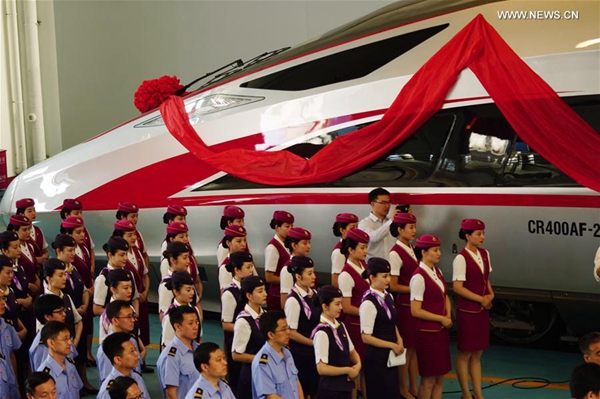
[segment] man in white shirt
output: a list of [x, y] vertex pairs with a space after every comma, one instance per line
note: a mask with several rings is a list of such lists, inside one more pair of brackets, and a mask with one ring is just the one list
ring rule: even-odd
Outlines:
[[[369, 193], [369, 200], [371, 208], [371, 213], [359, 222], [358, 228], [366, 232], [370, 237], [367, 259], [374, 257], [378, 257], [388, 259], [389, 252], [395, 243], [395, 239], [390, 233], [389, 228], [392, 220], [387, 217], [391, 206], [390, 193], [385, 189], [380, 187], [373, 190]], [[392, 216], [398, 211], [394, 210]]]

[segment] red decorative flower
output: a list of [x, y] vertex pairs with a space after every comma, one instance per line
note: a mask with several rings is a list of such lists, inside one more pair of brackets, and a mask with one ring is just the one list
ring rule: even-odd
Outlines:
[[134, 95], [134, 105], [140, 112], [144, 113], [156, 108], [176, 92], [183, 87], [180, 83], [180, 80], [175, 76], [168, 76], [166, 75], [156, 79], [148, 80], [143, 81], [137, 90]]

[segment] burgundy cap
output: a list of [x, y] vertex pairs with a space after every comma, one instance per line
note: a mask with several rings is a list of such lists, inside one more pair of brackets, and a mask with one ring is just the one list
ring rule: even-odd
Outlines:
[[350, 213], [341, 213], [336, 216], [335, 221], [335, 222], [342, 223], [358, 223], [359, 220], [357, 215]]
[[187, 209], [184, 207], [180, 205], [176, 204], [172, 204], [167, 207], [167, 213], [174, 214], [172, 215], [186, 216], [187, 214]]
[[118, 220], [114, 222], [114, 229], [116, 230], [128, 232], [129, 231], [135, 231], [136, 227], [132, 222], [125, 220]]
[[16, 201], [16, 208], [25, 208], [35, 206], [35, 203], [33, 199], [29, 198], [24, 198]]
[[9, 220], [9, 224], [13, 225], [14, 226], [27, 226], [32, 224], [31, 220], [27, 217], [21, 214], [16, 214], [18, 215], [12, 215]]
[[390, 264], [387, 260], [382, 258], [376, 257], [371, 257], [367, 262], [367, 269], [372, 273], [370, 274], [383, 273], [389, 273], [391, 269]]
[[61, 226], [64, 228], [75, 228], [82, 227], [84, 226], [84, 222], [82, 218], [80, 217], [75, 217], [71, 216], [66, 218], [61, 222]]
[[407, 213], [397, 213], [393, 218], [393, 223], [400, 224], [414, 224], [418, 221], [414, 215]]
[[167, 226], [166, 231], [167, 229], [167, 234], [177, 234], [184, 233], [188, 231], [188, 227], [186, 223], [178, 222], [173, 222], [168, 225]]
[[66, 208], [72, 210], [83, 210], [83, 208], [82, 204], [79, 200], [73, 199], [65, 199], [63, 202], [62, 208]]
[[363, 243], [368, 244], [370, 240], [370, 238], [368, 234], [362, 230], [361, 230], [357, 228], [353, 228], [355, 229], [350, 229], [347, 233], [346, 237], [354, 240], [360, 243]]
[[273, 219], [277, 220], [284, 223], [294, 223], [294, 216], [290, 213], [286, 211], [280, 210], [278, 210], [273, 213]]
[[476, 219], [464, 219], [461, 223], [461, 229], [464, 230], [485, 230], [485, 224], [483, 221]]
[[311, 238], [311, 233], [307, 230], [303, 228], [299, 227], [294, 227], [288, 230], [288, 237], [300, 240], [310, 240]]
[[228, 206], [225, 206], [223, 213], [223, 216], [234, 219], [241, 219], [245, 217], [245, 212], [240, 208], [236, 206], [232, 205]]
[[135, 213], [139, 212], [139, 207], [138, 209], [137, 205], [132, 202], [122, 202], [118, 204], [118, 211], [120, 211], [126, 213]]
[[427, 248], [437, 247], [441, 246], [441, 241], [438, 237], [428, 234], [427, 234], [420, 237], [416, 240], [416, 247], [423, 249], [429, 249]]
[[241, 237], [246, 237], [247, 235], [246, 229], [244, 227], [235, 225], [230, 225], [225, 228], [225, 236], [232, 237], [232, 238]]

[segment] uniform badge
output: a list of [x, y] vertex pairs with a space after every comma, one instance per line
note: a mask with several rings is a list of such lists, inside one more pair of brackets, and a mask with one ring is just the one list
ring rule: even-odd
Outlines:
[[66, 357], [66, 360], [72, 364], [75, 364], [75, 361], [70, 357]]
[[268, 362], [268, 354], [262, 354], [259, 363], [262, 364], [267, 364]]
[[168, 356], [174, 357], [176, 355], [177, 349], [176, 347], [172, 347], [169, 351]]
[[109, 381], [106, 388], [107, 390], [110, 389], [113, 384], [115, 380], [113, 379]]
[[44, 373], [50, 374], [51, 370], [49, 367], [45, 367], [43, 370]]
[[203, 396], [203, 390], [200, 388], [198, 388], [195, 393], [194, 395], [194, 399], [195, 398], [201, 399]]

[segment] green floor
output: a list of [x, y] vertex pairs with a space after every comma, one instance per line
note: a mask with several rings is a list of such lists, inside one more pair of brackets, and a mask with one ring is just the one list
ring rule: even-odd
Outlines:
[[[538, 389], [532, 389], [540, 384], [528, 383], [519, 385], [522, 389], [517, 389], [508, 384], [503, 384], [484, 390], [485, 399], [528, 398], [552, 399], [557, 398], [569, 398], [568, 383], [569, 374], [574, 365], [582, 360], [581, 356], [575, 353], [569, 353], [536, 349], [525, 349], [495, 345], [488, 349], [484, 354], [483, 362], [484, 386], [510, 378], [531, 378], [535, 377], [546, 379], [555, 383], [549, 387]], [[204, 341], [212, 341], [222, 345], [223, 339], [223, 332], [218, 321], [214, 320], [207, 320], [204, 324]], [[445, 379], [444, 398], [457, 399], [461, 397], [460, 393], [451, 393], [459, 389], [458, 382], [452, 369], [450, 376]], [[156, 374], [143, 374], [148, 390], [152, 398], [158, 399], [162, 397], [159, 382]], [[161, 329], [157, 315], [150, 315], [150, 321], [151, 341], [158, 344]], [[156, 363], [159, 353], [158, 349], [149, 348], [146, 362], [153, 367]], [[98, 386], [98, 378], [96, 370], [88, 367], [88, 375], [93, 385]], [[455, 352], [455, 343], [451, 342], [453, 357]], [[94, 352], [98, 345], [94, 343]]]

